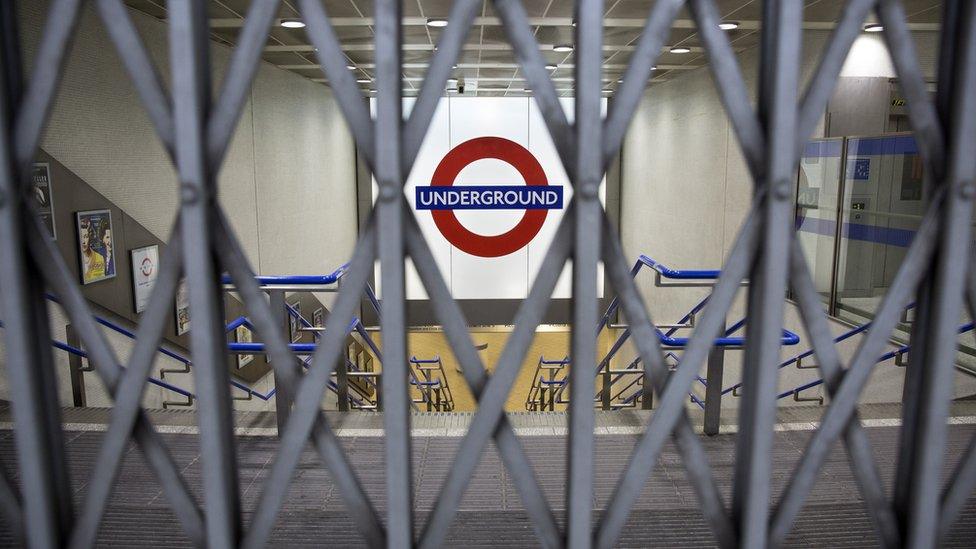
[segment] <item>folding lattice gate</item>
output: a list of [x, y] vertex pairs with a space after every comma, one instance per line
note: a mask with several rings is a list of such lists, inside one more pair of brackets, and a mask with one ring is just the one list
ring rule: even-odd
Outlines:
[[[0, 510], [33, 546], [92, 546], [128, 440], [135, 439], [161, 484], [185, 534], [198, 545], [258, 547], [268, 540], [304, 444], [309, 439], [336, 478], [350, 513], [368, 544], [400, 547], [417, 543], [412, 508], [403, 259], [412, 256], [467, 380], [481, 404], [419, 538], [420, 546], [440, 545], [480, 454], [493, 436], [542, 545], [612, 546], [669, 435], [674, 437], [717, 542], [725, 547], [779, 545], [790, 530], [832, 446], [842, 438], [881, 545], [932, 546], [950, 527], [976, 483], [976, 451], [971, 443], [948, 487], [941, 483], [958, 318], [976, 303], [969, 245], [976, 156], [976, 2], [945, 1], [937, 93], [929, 98], [901, 5], [897, 0], [849, 0], [807, 90], [798, 91], [802, 1], [768, 0], [764, 3], [758, 109], [754, 110], [728, 39], [719, 28], [715, 0], [657, 0], [605, 120], [600, 115], [603, 1], [579, 0], [576, 9], [576, 116], [571, 125], [561, 109], [521, 2], [493, 1], [576, 191], [533, 287], [514, 319], [515, 329], [490, 379], [401, 192], [445, 84], [483, 0], [456, 0], [411, 117], [402, 119], [400, 2], [375, 1], [377, 113], [372, 121], [320, 1], [298, 0], [310, 36], [359, 149], [379, 181], [380, 197], [358, 245], [311, 370], [303, 377], [290, 365], [286, 341], [215, 198], [217, 176], [279, 4], [274, 0], [254, 0], [216, 101], [211, 102], [206, 1], [169, 0], [171, 91], [165, 90], [121, 0], [93, 1], [179, 174], [181, 205], [159, 278], [125, 371], [121, 369], [66, 266], [25, 196], [31, 168], [84, 0], [53, 0], [29, 79], [24, 77], [14, 0], [0, 2], [2, 62], [0, 98], [0, 293], [22, 494], [4, 474], [0, 479]], [[596, 192], [604, 169], [617, 151], [674, 19], [683, 4], [690, 8], [755, 185], [754, 202], [678, 368], [668, 379], [657, 338]], [[791, 180], [801, 149], [820, 119], [848, 50], [872, 8], [882, 22], [935, 197], [871, 328], [849, 364], [841, 364], [791, 224]], [[573, 364], [595, 364], [597, 264], [602, 259], [627, 316], [659, 403], [605, 511], [593, 521], [593, 386], [586, 368], [572, 371], [566, 529], [561, 532], [502, 408], [564, 262], [573, 258]], [[319, 405], [367, 277], [376, 258], [382, 265], [387, 522], [382, 523], [354, 473]], [[250, 525], [242, 524], [217, 274], [229, 270], [295, 404]], [[143, 388], [181, 272], [189, 279], [205, 498], [199, 507], [139, 404]], [[741, 280], [749, 277], [749, 328], [732, 503], [725, 505], [685, 410], [685, 395], [720, 329]], [[83, 507], [72, 509], [44, 301], [45, 290], [55, 291], [116, 403]], [[793, 288], [832, 401], [779, 501], [771, 500], [770, 465], [779, 341], [786, 289]], [[918, 304], [893, 498], [887, 498], [856, 410], [857, 399], [902, 309], [914, 298]]]

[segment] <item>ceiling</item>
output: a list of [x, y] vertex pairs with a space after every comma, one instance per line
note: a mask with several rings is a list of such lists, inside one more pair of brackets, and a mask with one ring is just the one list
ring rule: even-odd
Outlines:
[[[480, 16], [471, 30], [454, 72], [454, 77], [463, 78], [468, 95], [491, 96], [526, 95], [526, 85], [517, 66], [510, 46], [489, 0], [484, 0]], [[550, 73], [560, 95], [572, 96], [573, 54], [553, 52], [553, 45], [573, 43], [573, 0], [524, 0], [524, 5], [546, 62], [557, 66]], [[448, 18], [452, 0], [403, 0], [404, 26], [404, 93], [409, 96], [419, 89], [441, 29], [427, 26], [427, 18]], [[374, 60], [372, 14], [372, 0], [322, 0], [349, 60], [366, 94], [372, 86]], [[613, 93], [630, 57], [630, 51], [640, 36], [641, 27], [654, 0], [606, 0], [604, 40], [604, 87], [608, 96]], [[289, 29], [275, 25], [263, 55], [265, 61], [327, 86], [324, 75], [317, 65], [305, 29]], [[682, 10], [673, 26], [666, 50], [674, 46], [687, 46], [692, 52], [681, 54], [662, 52], [651, 81], [664, 81], [683, 71], [700, 67], [706, 62], [695, 27], [687, 10]], [[728, 31], [732, 46], [740, 52], [758, 44], [762, 4], [761, 0], [715, 0], [724, 20], [739, 22], [739, 29]], [[208, 0], [212, 40], [232, 47], [242, 25], [250, 0]], [[804, 30], [831, 29], [846, 0], [805, 0]], [[941, 9], [940, 0], [902, 0], [912, 30], [937, 31]], [[166, 19], [166, 0], [125, 0], [131, 8], [160, 19]], [[282, 0], [278, 18], [298, 18], [297, 0]]]

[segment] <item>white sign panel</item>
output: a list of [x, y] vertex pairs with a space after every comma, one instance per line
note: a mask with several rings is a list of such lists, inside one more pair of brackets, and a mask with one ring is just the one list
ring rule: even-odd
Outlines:
[[[456, 299], [525, 299], [572, 195], [571, 186], [533, 98], [448, 97], [441, 100], [405, 188], [405, 193], [437, 264]], [[412, 264], [407, 270], [407, 299], [428, 299]], [[567, 265], [553, 294], [554, 298], [570, 298], [570, 270]], [[568, 118], [572, 121], [574, 104], [573, 99], [562, 99]], [[404, 112], [409, 113], [414, 99], [404, 99]], [[380, 275], [377, 266], [376, 277], [378, 295]], [[601, 269], [599, 294], [603, 293]], [[376, 200], [377, 188], [374, 180], [373, 196]], [[601, 185], [601, 201], [606, 192]]]
[[137, 313], [142, 313], [146, 308], [158, 275], [158, 265], [159, 257], [157, 244], [145, 247], [131, 250], [131, 259], [135, 309]]

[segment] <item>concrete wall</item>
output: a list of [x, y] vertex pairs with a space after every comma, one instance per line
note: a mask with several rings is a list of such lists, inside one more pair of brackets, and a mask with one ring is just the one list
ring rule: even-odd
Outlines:
[[[357, 228], [354, 145], [329, 88], [262, 62], [219, 177], [219, 198], [254, 269], [261, 274], [325, 274], [348, 260], [356, 240]], [[167, 239], [178, 207], [176, 174], [94, 9], [89, 2], [83, 13], [42, 147], [161, 239]], [[169, 81], [167, 27], [161, 22], [136, 12], [130, 13], [164, 81]], [[46, 16], [48, 1], [20, 2], [22, 34], [29, 69]], [[231, 49], [211, 43], [215, 96], [231, 55]], [[52, 308], [53, 337], [63, 340], [65, 319], [61, 312]], [[107, 404], [88, 373], [91, 405]], [[155, 388], [147, 392], [146, 404], [156, 408], [164, 397]], [[110, 338], [122, 358], [128, 355], [128, 341]], [[174, 377], [177, 384], [192, 390], [192, 375]], [[64, 402], [71, 402], [66, 377], [60, 391]], [[66, 373], [66, 358], [59, 353], [59, 374]], [[6, 398], [6, 379], [0, 379], [0, 398]], [[156, 369], [174, 366], [161, 360]], [[72, 238], [72, 232], [65, 230], [63, 237]], [[260, 407], [273, 408], [273, 402]]]
[[[750, 206], [753, 184], [708, 67], [683, 72], [669, 81], [650, 87], [635, 114], [622, 149], [621, 236], [627, 257], [634, 258], [643, 253], [674, 268], [720, 268], [730, 250]], [[708, 293], [708, 289], [656, 288], [652, 274], [640, 274], [638, 282], [655, 322], [674, 323]], [[901, 400], [902, 370], [888, 362], [878, 368], [864, 396], [864, 401], [889, 402]], [[800, 70], [804, 84], [812, 75], [830, 33], [808, 30], [804, 35]], [[920, 65], [927, 78], [934, 78], [938, 40], [937, 33], [920, 33], [915, 36]], [[758, 95], [759, 50], [753, 49], [739, 56], [741, 70], [751, 97]], [[794, 306], [787, 305], [785, 326], [801, 335], [801, 344], [783, 349], [784, 360], [811, 347]], [[883, 59], [874, 65], [858, 55], [844, 67], [845, 79], [876, 75], [877, 67], [891, 64]], [[817, 371], [788, 368], [781, 371], [780, 388], [784, 391], [819, 377]], [[729, 386], [741, 379], [741, 351], [729, 351], [724, 386]], [[879, 51], [880, 36], [864, 35], [859, 40], [858, 53]], [[960, 374], [957, 381], [957, 396], [976, 393], [976, 382]], [[745, 291], [741, 291], [729, 319], [730, 324], [743, 316]], [[844, 358], [850, 358], [860, 339], [855, 337], [839, 346]], [[631, 345], [622, 350], [620, 367], [637, 355]], [[833, 322], [834, 333], [839, 334], [850, 328]], [[737, 399], [725, 398], [724, 406], [737, 406]], [[780, 404], [793, 404], [793, 400], [783, 399]], [[823, 135], [823, 123], [815, 135]]]

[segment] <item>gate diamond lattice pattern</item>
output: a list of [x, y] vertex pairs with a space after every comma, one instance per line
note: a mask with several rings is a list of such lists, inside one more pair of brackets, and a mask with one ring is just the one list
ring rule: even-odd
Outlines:
[[[401, 110], [401, 2], [375, 0], [376, 118], [372, 119], [320, 0], [296, 0], [312, 43], [358, 148], [379, 183], [379, 198], [358, 243], [311, 367], [302, 375], [237, 239], [216, 202], [216, 180], [278, 9], [277, 0], [253, 0], [216, 100], [211, 99], [207, 1], [169, 0], [171, 90], [164, 85], [121, 0], [92, 0], [179, 175], [181, 204], [161, 271], [125, 369], [93, 320], [91, 310], [26, 195], [29, 174], [57, 89], [84, 0], [53, 0], [29, 77], [24, 77], [15, 1], [0, 2], [0, 98], [0, 314], [5, 321], [6, 360], [15, 416], [20, 494], [7, 473], [0, 475], [0, 510], [21, 537], [40, 547], [93, 545], [130, 439], [138, 444], [188, 538], [197, 545], [260, 547], [268, 541], [307, 440], [333, 474], [349, 513], [369, 546], [442, 545], [481, 453], [493, 439], [543, 546], [612, 547], [665, 444], [673, 436], [716, 542], [723, 547], [782, 545], [833, 446], [841, 439], [881, 545], [933, 546], [950, 528], [976, 484], [976, 452], [972, 443], [946, 487], [941, 476], [956, 341], [955, 324], [965, 311], [976, 317], [976, 287], [970, 271], [971, 212], [976, 168], [976, 3], [945, 0], [937, 92], [930, 98], [917, 61], [901, 1], [849, 0], [810, 82], [801, 93], [799, 76], [803, 1], [764, 1], [758, 107], [754, 109], [730, 42], [720, 28], [715, 0], [659, 0], [653, 5], [606, 118], [601, 116], [602, 0], [576, 1], [575, 118], [567, 122], [521, 1], [492, 1], [576, 191], [527, 298], [515, 315], [513, 332], [490, 378], [401, 191], [454, 65], [483, 0], [455, 0], [415, 106], [406, 121]], [[671, 27], [681, 8], [688, 8], [698, 28], [715, 82], [755, 184], [754, 202], [677, 368], [669, 373], [649, 317], [597, 192], [606, 167], [617, 153]], [[791, 229], [791, 180], [804, 144], [822, 116], [849, 49], [872, 10], [882, 23], [935, 198], [870, 329], [847, 365], [836, 352], [805, 258]], [[594, 514], [594, 385], [587, 368], [571, 369], [566, 526], [561, 529], [503, 409], [563, 265], [573, 259], [573, 364], [596, 364], [597, 266], [602, 260], [641, 353], [646, 386], [655, 388], [658, 403], [604, 512]], [[480, 403], [431, 512], [415, 537], [411, 482], [404, 262], [412, 257], [466, 380]], [[381, 264], [387, 518], [381, 521], [319, 405], [374, 261]], [[218, 273], [230, 272], [258, 334], [266, 342], [282, 388], [296, 397], [279, 449], [246, 528], [240, 503]], [[191, 336], [204, 475], [202, 506], [193, 495], [141, 405], [143, 389], [181, 275], [188, 279], [194, 326]], [[44, 300], [46, 290], [56, 294], [115, 403], [82, 507], [72, 505]], [[686, 394], [722, 327], [737, 290], [747, 278], [749, 321], [732, 500], [725, 502], [685, 409]], [[770, 466], [780, 338], [787, 290], [793, 291], [832, 401], [778, 501], [771, 494]], [[886, 494], [855, 404], [905, 305], [919, 303], [893, 497]]]

